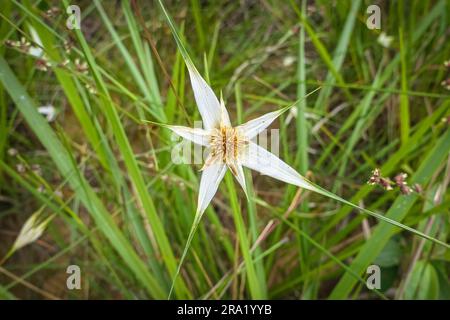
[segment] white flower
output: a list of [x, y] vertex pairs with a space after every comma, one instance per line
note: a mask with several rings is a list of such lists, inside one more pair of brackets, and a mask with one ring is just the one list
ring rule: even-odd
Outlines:
[[161, 0], [159, 0], [159, 4], [166, 18], [179, 49], [188, 69], [195, 98], [204, 125], [204, 129], [163, 125], [184, 138], [209, 149], [209, 155], [202, 170], [197, 210], [190, 232], [177, 269], [172, 279], [172, 283], [169, 293], [170, 298], [178, 275], [203, 213], [217, 191], [218, 187], [228, 167], [246, 192], [245, 182], [243, 172], [243, 167], [247, 167], [280, 180], [321, 194], [346, 204], [375, 217], [379, 220], [384, 221], [449, 248], [448, 244], [382, 215], [361, 207], [334, 194], [308, 181], [287, 164], [273, 154], [251, 141], [259, 133], [265, 129], [281, 114], [293, 106], [289, 106], [267, 114], [236, 127], [232, 126], [222, 98], [218, 100], [214, 93], [196, 69], [183, 44], [173, 21], [167, 12]]
[[292, 65], [296, 60], [296, 57], [294, 56], [286, 56], [283, 60], [283, 65], [284, 67], [288, 67]]
[[393, 40], [393, 37], [391, 36], [387, 36], [385, 32], [381, 32], [378, 38], [377, 37], [377, 42], [381, 45], [386, 48], [389, 48]]
[[38, 107], [38, 112], [43, 115], [47, 117], [46, 118], [48, 122], [52, 122], [56, 117], [56, 109], [51, 105], [44, 105], [46, 106], [42, 106]]
[[43, 58], [44, 54], [44, 53], [42, 49], [43, 45], [41, 40], [38, 34], [34, 28], [30, 26], [29, 28], [33, 41], [39, 46], [30, 46], [28, 53], [29, 54], [37, 58]]
[[16, 251], [25, 246], [36, 241], [43, 233], [47, 225], [51, 218], [48, 218], [43, 221], [39, 218], [41, 217], [40, 210], [32, 215], [30, 217], [25, 223], [22, 228], [12, 247], [12, 252]]
[[243, 167], [249, 168], [282, 181], [304, 188], [317, 191], [315, 187], [291, 167], [276, 156], [251, 140], [264, 130], [280, 115], [290, 107], [287, 107], [264, 115], [236, 127], [232, 126], [222, 98], [220, 102], [214, 93], [190, 61], [186, 61], [196, 102], [204, 125], [204, 129], [178, 126], [167, 126], [174, 132], [184, 138], [208, 148], [209, 154], [202, 169], [202, 174], [198, 199], [197, 216], [201, 216], [214, 196], [222, 179], [229, 168], [246, 194], [246, 188]]

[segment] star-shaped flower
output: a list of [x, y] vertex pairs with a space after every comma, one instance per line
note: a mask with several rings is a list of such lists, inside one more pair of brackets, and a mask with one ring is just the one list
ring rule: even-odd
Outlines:
[[226, 172], [229, 168], [246, 193], [246, 188], [243, 167], [249, 168], [282, 181], [307, 189], [316, 190], [313, 186], [295, 170], [275, 155], [252, 141], [256, 136], [264, 130], [280, 115], [290, 107], [284, 108], [264, 115], [238, 126], [233, 127], [221, 96], [220, 102], [210, 87], [191, 63], [187, 63], [189, 74], [197, 105], [204, 124], [204, 129], [179, 126], [167, 126], [174, 132], [182, 137], [208, 149], [209, 154], [202, 169], [202, 173], [198, 198], [197, 215], [201, 215], [206, 209], [217, 191], [218, 187]]
[[191, 128], [179, 126], [170, 126], [164, 125], [179, 135], [199, 145], [205, 146], [209, 150], [209, 154], [202, 169], [202, 174], [198, 199], [197, 211], [184, 249], [176, 272], [173, 276], [169, 299], [187, 252], [203, 213], [214, 196], [222, 179], [228, 167], [242, 187], [246, 191], [243, 167], [249, 168], [282, 181], [316, 192], [350, 206], [376, 218], [408, 231], [446, 247], [450, 248], [448, 244], [383, 215], [359, 206], [305, 179], [291, 167], [276, 156], [252, 141], [258, 134], [264, 130], [280, 115], [292, 106], [286, 107], [277, 111], [271, 112], [236, 127], [232, 126], [222, 98], [219, 101], [213, 91], [199, 73], [192, 62], [172, 20], [161, 0], [159, 2], [160, 6], [170, 27], [175, 40], [188, 69], [196, 102], [204, 124], [204, 128]]

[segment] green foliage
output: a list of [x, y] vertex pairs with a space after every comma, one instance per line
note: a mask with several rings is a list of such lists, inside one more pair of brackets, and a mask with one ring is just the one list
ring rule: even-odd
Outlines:
[[[0, 10], [0, 219], [2, 238], [0, 246], [0, 298], [97, 298], [101, 299], [134, 298], [167, 299], [176, 274], [172, 298], [240, 299], [251, 298], [357, 299], [361, 298], [450, 299], [449, 205], [450, 93], [440, 84], [449, 77], [449, 70], [443, 63], [449, 59], [450, 43], [446, 41], [448, 3], [444, 1], [396, 1], [382, 3], [382, 30], [370, 30], [365, 26], [367, 1], [340, 1], [334, 4], [323, 1], [266, 1], [262, 7], [243, 2], [163, 1], [165, 12], [157, 2], [124, 1], [116, 7], [105, 1], [80, 1], [82, 30], [66, 29], [65, 1], [6, 1]], [[197, 67], [218, 94], [222, 91], [233, 124], [242, 123], [270, 111], [297, 103], [270, 128], [280, 128], [280, 157], [323, 189], [322, 195], [302, 190], [247, 171], [248, 200], [228, 174], [201, 221], [195, 217], [200, 165], [174, 164], [170, 155], [177, 142], [161, 124], [192, 125], [199, 117], [184, 61]], [[28, 245], [2, 261], [27, 218], [39, 210], [52, 219], [40, 240]], [[375, 168], [391, 179], [404, 171], [409, 188], [418, 184], [422, 190], [405, 196], [397, 185], [390, 191], [366, 183]], [[69, 293], [59, 278], [69, 264], [78, 264], [84, 271], [81, 292]], [[37, 59], [4, 41], [19, 41], [23, 37], [33, 46], [40, 46], [50, 65], [45, 72], [37, 69]], [[370, 291], [365, 287], [366, 269], [371, 263], [381, 266], [381, 290]], [[51, 104], [57, 109], [56, 121], [48, 122], [38, 111], [39, 106]], [[376, 41], [382, 31], [395, 39], [387, 49]], [[51, 279], [62, 289], [56, 293], [44, 284]], [[55, 5], [60, 11], [51, 16], [47, 12]], [[304, 97], [319, 86], [321, 90]]]

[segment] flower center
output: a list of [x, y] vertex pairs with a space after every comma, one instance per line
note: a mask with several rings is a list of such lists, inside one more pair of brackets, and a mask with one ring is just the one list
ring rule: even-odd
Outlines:
[[230, 127], [221, 127], [217, 129], [214, 129], [211, 135], [210, 141], [211, 153], [210, 155], [211, 159], [218, 160], [224, 163], [230, 164], [236, 161], [242, 148], [246, 143], [246, 139], [240, 134], [236, 128]]

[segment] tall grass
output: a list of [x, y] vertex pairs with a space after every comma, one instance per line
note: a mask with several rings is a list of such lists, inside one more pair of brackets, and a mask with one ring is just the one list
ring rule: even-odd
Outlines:
[[[0, 266], [0, 299], [29, 298], [167, 299], [194, 219], [201, 165], [173, 164], [170, 155], [176, 143], [166, 129], [154, 123], [190, 125], [199, 118], [183, 59], [190, 58], [218, 94], [221, 89], [234, 125], [295, 102], [297, 106], [273, 125], [281, 132], [280, 157], [325, 190], [320, 196], [247, 171], [248, 200], [228, 174], [201, 221], [174, 286], [173, 298], [194, 299], [289, 298], [318, 299], [402, 298], [449, 299], [448, 233], [450, 132], [448, 128], [449, 93], [440, 83], [450, 75], [443, 63], [449, 59], [447, 1], [402, 1], [382, 3], [382, 30], [370, 30], [365, 26], [367, 1], [340, 1], [336, 6], [320, 1], [265, 2], [257, 7], [248, 2], [204, 3], [200, 1], [163, 2], [178, 29], [178, 45], [173, 39], [166, 17], [156, 2], [126, 1], [114, 6], [105, 1], [80, 2], [82, 30], [66, 29], [65, 2], [11, 0], [0, 9], [0, 96], [0, 261], [9, 250], [24, 223], [31, 214], [39, 210], [52, 219], [40, 240], [17, 251]], [[374, 168], [380, 168], [383, 177], [392, 177], [406, 172], [408, 186], [421, 186], [409, 195], [366, 184]], [[36, 59], [4, 43], [24, 38], [36, 47], [31, 30], [35, 30], [50, 65], [47, 72], [36, 69]], [[82, 291], [69, 291], [65, 286], [66, 267], [72, 263], [82, 267]], [[367, 266], [378, 263], [382, 271], [382, 285], [380, 290], [368, 290], [365, 285]], [[39, 106], [52, 103], [58, 112], [55, 122], [48, 122], [38, 111]], [[395, 38], [388, 49], [376, 41], [381, 31]], [[87, 73], [79, 69], [74, 60], [87, 63]], [[61, 11], [49, 17], [46, 11], [55, 5]], [[369, 216], [348, 205], [347, 201], [365, 209]], [[318, 93], [301, 99], [318, 86], [322, 88]]]

